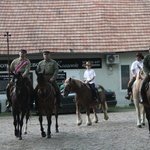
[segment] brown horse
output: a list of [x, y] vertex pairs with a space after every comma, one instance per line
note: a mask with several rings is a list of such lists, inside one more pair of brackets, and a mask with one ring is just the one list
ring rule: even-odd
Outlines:
[[45, 74], [45, 70], [43, 73], [38, 73], [36, 70], [37, 78], [37, 83], [38, 83], [36, 88], [37, 88], [36, 92], [35, 92], [37, 96], [38, 102], [39, 119], [41, 132], [42, 137], [46, 137], [46, 134], [43, 127], [42, 123], [43, 119], [43, 115], [45, 114], [47, 119], [47, 138], [51, 138], [51, 133], [52, 115], [53, 111], [54, 111], [56, 122], [56, 126], [55, 124], [56, 130], [56, 132], [59, 132], [58, 127], [58, 107], [56, 101], [56, 96], [55, 91], [51, 84], [47, 81]]
[[143, 80], [143, 79], [145, 76], [145, 75], [142, 68], [140, 66], [139, 68], [139, 72], [133, 85], [132, 92], [132, 97], [136, 111], [137, 119], [137, 127], [141, 128], [143, 124], [144, 127], [145, 125], [145, 113], [143, 104], [140, 103], [141, 96], [140, 95], [141, 87]]
[[24, 116], [26, 116], [26, 120], [25, 135], [27, 132], [27, 125], [30, 113], [30, 93], [29, 88], [26, 84], [23, 77], [22, 76], [20, 72], [17, 74], [13, 74], [13, 84], [14, 84], [11, 89], [10, 94], [10, 98], [12, 106], [12, 112], [14, 120], [13, 124], [14, 124], [15, 129], [14, 133], [16, 137], [18, 137], [21, 141], [22, 137], [22, 131]]
[[85, 107], [86, 108], [87, 122], [86, 124], [88, 125], [92, 125], [92, 123], [90, 117], [90, 110], [92, 107], [94, 114], [94, 122], [97, 123], [98, 121], [98, 117], [96, 111], [98, 106], [101, 104], [104, 115], [104, 119], [107, 120], [108, 120], [107, 108], [106, 98], [104, 88], [102, 86], [98, 86], [98, 95], [101, 101], [99, 102], [93, 102], [92, 99], [92, 93], [90, 87], [89, 88], [88, 84], [82, 82], [82, 81], [75, 79], [69, 78], [65, 80], [64, 85], [64, 92], [63, 94], [65, 97], [68, 96], [69, 93], [72, 92], [76, 93], [75, 101], [76, 103], [76, 107], [77, 121], [77, 125], [81, 125], [82, 124], [81, 111], [80, 113], [81, 106]]
[[144, 80], [143, 85], [141, 91], [141, 95], [143, 100], [144, 110], [145, 108], [146, 117], [148, 122], [149, 130], [149, 135], [150, 133], [150, 75], [147, 75], [145, 78], [145, 82]]

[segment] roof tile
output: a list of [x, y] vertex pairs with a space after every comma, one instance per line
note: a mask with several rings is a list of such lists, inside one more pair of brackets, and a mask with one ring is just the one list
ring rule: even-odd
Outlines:
[[84, 53], [93, 52], [97, 53], [112, 52], [119, 52], [144, 50], [148, 50], [150, 43], [150, 1], [146, 0], [136, 0], [132, 1], [126, 0], [113, 0], [109, 1], [101, 0], [97, 1], [93, 0], [59, 0], [55, 1], [43, 0], [44, 1], [36, 0], [19, 0], [21, 1], [15, 0], [7, 0], [3, 1], [0, 1], [0, 21], [1, 19], [0, 30], [1, 35], [0, 38], [0, 54], [7, 54], [7, 41], [4, 35], [7, 31], [12, 35], [9, 39], [10, 54], [17, 54], [19, 49], [24, 48], [28, 50], [28, 53], [37, 53], [43, 50], [50, 50], [57, 53], [60, 52], [69, 53], [71, 48], [75, 53], [86, 52]]

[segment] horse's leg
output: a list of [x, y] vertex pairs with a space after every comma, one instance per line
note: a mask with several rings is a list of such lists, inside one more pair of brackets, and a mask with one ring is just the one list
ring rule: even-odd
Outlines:
[[20, 116], [18, 111], [17, 116], [17, 124], [18, 136], [19, 138], [20, 128]]
[[25, 114], [25, 112], [22, 112], [20, 121], [19, 122], [20, 127], [19, 134], [19, 140], [22, 140], [22, 133], [23, 121]]
[[90, 107], [86, 107], [86, 117], [87, 117], [86, 121], [87, 119], [86, 124], [88, 125], [92, 125], [92, 123], [90, 117]]
[[149, 108], [145, 106], [144, 107], [145, 111], [147, 120], [148, 122], [149, 134], [150, 137], [150, 108]]
[[139, 104], [140, 106], [139, 105], [140, 109], [141, 119], [141, 123], [144, 127], [145, 125], [145, 112], [143, 104]]
[[42, 124], [43, 120], [42, 114], [40, 112], [39, 116], [40, 128], [42, 137], [46, 137], [46, 133], [45, 132]]
[[82, 124], [82, 119], [80, 111], [80, 107], [76, 102], [76, 110], [77, 120], [77, 124], [78, 126]]
[[98, 118], [96, 110], [96, 107], [93, 107], [94, 118], [94, 122], [97, 123], [98, 123]]
[[102, 90], [99, 94], [99, 96], [101, 100], [101, 104], [102, 110], [104, 114], [104, 119], [107, 120], [109, 119], [107, 111], [108, 110], [108, 106], [107, 106], [105, 92], [103, 91]]
[[55, 118], [55, 122], [56, 120], [55, 125], [56, 133], [58, 133], [59, 132], [58, 127], [58, 110], [57, 105], [54, 110]]
[[29, 108], [28, 110], [27, 108], [26, 119], [26, 124], [24, 130], [24, 134], [27, 134], [27, 127], [30, 114]]
[[136, 111], [137, 117], [137, 127], [141, 128], [142, 127], [141, 122], [141, 117], [139, 104], [139, 100], [135, 99], [134, 98], [134, 103]]
[[47, 120], [48, 124], [47, 129], [47, 138], [51, 138], [51, 126], [52, 122], [51, 118], [51, 114], [49, 115], [47, 115]]
[[109, 119], [108, 115], [107, 110], [108, 107], [106, 102], [105, 101], [101, 101], [103, 102], [100, 104], [102, 104], [102, 108], [104, 115], [104, 119], [107, 120]]
[[15, 131], [14, 129], [14, 134], [17, 138], [18, 137], [18, 133], [17, 124], [17, 117], [15, 113], [13, 111], [13, 116], [14, 120], [13, 123]]

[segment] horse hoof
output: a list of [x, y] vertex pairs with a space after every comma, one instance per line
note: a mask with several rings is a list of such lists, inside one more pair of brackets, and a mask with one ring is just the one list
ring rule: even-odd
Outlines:
[[51, 138], [51, 135], [48, 135], [47, 137], [48, 139]]
[[143, 126], [145, 126], [145, 123], [142, 123]]
[[46, 133], [44, 132], [43, 131], [41, 135], [43, 136], [41, 137], [46, 137]]
[[24, 134], [27, 134], [27, 132], [24, 132]]
[[108, 116], [103, 119], [107, 120], [109, 119], [109, 118]]
[[94, 123], [98, 123], [98, 120], [95, 120]]
[[83, 123], [80, 122], [76, 124], [78, 125], [79, 126]]
[[56, 129], [56, 133], [60, 132], [58, 131], [60, 130]]
[[142, 128], [142, 125], [137, 125], [138, 128]]
[[22, 140], [22, 137], [19, 137], [19, 140]]
[[16, 137], [19, 137], [19, 133], [18, 130], [15, 130], [15, 133], [14, 133]]
[[91, 126], [93, 124], [91, 123], [87, 123], [87, 126]]

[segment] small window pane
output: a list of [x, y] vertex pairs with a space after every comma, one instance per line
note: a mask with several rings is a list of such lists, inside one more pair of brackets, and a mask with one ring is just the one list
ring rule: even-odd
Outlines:
[[122, 89], [127, 89], [127, 85], [130, 78], [130, 70], [129, 65], [121, 65], [121, 85]]

